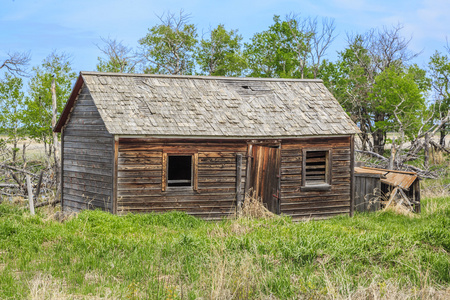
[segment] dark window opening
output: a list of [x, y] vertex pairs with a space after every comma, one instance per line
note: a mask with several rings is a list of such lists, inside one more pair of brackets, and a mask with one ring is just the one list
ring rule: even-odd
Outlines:
[[167, 184], [169, 187], [188, 186], [192, 186], [192, 156], [168, 156], [168, 167]]
[[304, 172], [305, 180], [305, 186], [327, 184], [328, 182], [327, 166], [328, 156], [328, 151], [307, 151], [305, 159], [305, 168]]

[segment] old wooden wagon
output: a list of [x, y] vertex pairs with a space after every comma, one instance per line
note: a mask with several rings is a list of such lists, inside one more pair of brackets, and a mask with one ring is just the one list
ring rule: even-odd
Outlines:
[[62, 147], [62, 209], [76, 211], [86, 208], [98, 208], [119, 214], [131, 212], [159, 212], [177, 210], [208, 219], [219, 219], [233, 214], [242, 202], [246, 191], [253, 190], [261, 198], [269, 210], [299, 218], [316, 218], [352, 213], [353, 138], [358, 129], [323, 84], [321, 80], [271, 79], [149, 75], [82, 72], [54, 130], [61, 133]]

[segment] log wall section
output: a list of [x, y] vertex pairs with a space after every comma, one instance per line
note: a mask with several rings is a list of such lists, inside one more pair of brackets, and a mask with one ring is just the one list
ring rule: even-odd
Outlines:
[[113, 135], [109, 134], [101, 117], [86, 86], [83, 86], [70, 115], [70, 117], [63, 129], [62, 142], [63, 146], [62, 157], [62, 189], [63, 209], [67, 211], [78, 211], [82, 209], [94, 209], [99, 208], [106, 211], [113, 212], [113, 175], [114, 153], [114, 140]]
[[[124, 214], [130, 212], [163, 212], [175, 210], [182, 211], [192, 215], [206, 219], [217, 220], [235, 214], [236, 210], [236, 190], [241, 191], [241, 198], [243, 198], [247, 160], [246, 156], [247, 146], [246, 141], [239, 142], [189, 141], [184, 142], [175, 140], [164, 142], [160, 140], [125, 138], [120, 138], [118, 148], [117, 197], [117, 214]], [[164, 190], [163, 173], [163, 152], [174, 154], [198, 154], [198, 187], [196, 191], [191, 187], [169, 187]], [[241, 174], [238, 186], [236, 176], [237, 172]], [[238, 170], [237, 161], [241, 161], [240, 172]], [[236, 158], [239, 153], [241, 158]]]
[[[351, 175], [351, 137], [345, 137], [321, 138], [308, 138], [291, 141], [283, 141], [281, 148], [281, 188], [280, 209], [282, 214], [290, 215], [295, 219], [320, 218], [325, 218], [340, 214], [350, 214], [351, 210], [351, 188], [352, 184]], [[329, 148], [331, 151], [331, 186], [327, 189], [321, 190], [307, 189], [309, 190], [302, 189], [302, 151], [315, 148]]]

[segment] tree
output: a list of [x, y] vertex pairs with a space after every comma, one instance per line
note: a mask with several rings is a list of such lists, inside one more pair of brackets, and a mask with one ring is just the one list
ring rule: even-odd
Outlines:
[[23, 76], [27, 75], [26, 70], [26, 68], [31, 58], [30, 54], [25, 52], [24, 53], [16, 52], [9, 52], [11, 53], [7, 53], [5, 58], [0, 58], [0, 70], [5, 69], [11, 74], [19, 76]]
[[327, 50], [336, 37], [334, 34], [335, 26], [334, 19], [322, 18], [320, 26], [317, 17], [309, 17], [302, 19], [299, 15], [291, 13], [286, 17], [286, 21], [289, 27], [295, 43], [293, 44], [295, 52], [299, 61], [300, 67], [301, 78], [309, 77], [313, 78], [317, 78], [319, 74], [319, 70]]
[[241, 51], [241, 46], [242, 36], [237, 34], [237, 30], [233, 30], [227, 31], [221, 23], [213, 30], [210, 33], [209, 39], [202, 39], [198, 48], [197, 48], [194, 56], [202, 73], [202, 74], [216, 76], [240, 76], [245, 68], [246, 66], [246, 62]]
[[373, 150], [373, 144], [371, 140], [371, 135], [373, 122], [371, 121], [370, 108], [370, 104], [368, 98], [373, 80], [373, 72], [370, 66], [370, 59], [367, 49], [363, 48], [363, 36], [356, 36], [344, 51], [340, 52], [338, 61], [335, 63], [324, 61], [322, 64], [320, 77], [324, 80], [324, 84], [328, 87], [333, 94], [353, 120], [359, 127], [361, 131], [360, 137], [363, 150]]
[[299, 25], [295, 19], [290, 19], [282, 22], [279, 16], [273, 16], [274, 24], [270, 26], [268, 30], [255, 34], [252, 38], [250, 43], [246, 43], [244, 53], [248, 61], [249, 71], [249, 76], [253, 77], [284, 78], [299, 78], [303, 72], [302, 58], [308, 50], [308, 40], [311, 34], [299, 30]]
[[335, 20], [324, 18], [320, 26], [317, 18], [308, 17], [303, 19], [294, 14], [289, 14], [283, 22], [279, 16], [274, 16], [274, 24], [270, 26], [268, 30], [255, 34], [250, 43], [245, 44], [245, 53], [248, 59], [250, 76], [261, 77], [307, 78], [316, 78], [319, 74], [319, 69], [328, 48], [335, 38], [334, 32], [335, 28], [334, 21]]
[[[436, 120], [441, 120], [446, 117], [450, 109], [450, 61], [447, 55], [444, 55], [436, 51], [434, 55], [430, 58], [429, 67], [431, 74], [432, 87], [434, 92], [435, 100], [432, 108], [435, 113], [434, 118]], [[442, 125], [439, 131], [440, 133], [440, 145], [445, 148], [445, 138], [448, 133], [448, 124], [446, 123]], [[450, 53], [450, 49], [448, 49], [449, 54]]]
[[[417, 66], [410, 67], [406, 70], [391, 66], [375, 77], [375, 82], [371, 91], [368, 96], [368, 101], [371, 105], [370, 109], [373, 111], [374, 120], [374, 132], [379, 132], [386, 140], [387, 132], [393, 132], [394, 136], [389, 139], [391, 143], [391, 168], [394, 167], [393, 162], [395, 161], [402, 144], [407, 140], [413, 141], [426, 120], [422, 119], [426, 116], [426, 107], [424, 94], [429, 86], [425, 86], [421, 89], [417, 83], [418, 73]], [[424, 78], [426, 72], [420, 72]], [[397, 138], [394, 133], [398, 133]]]
[[187, 24], [189, 16], [180, 11], [179, 16], [169, 12], [165, 15], [160, 16], [160, 20], [162, 24], [152, 27], [144, 38], [138, 40], [141, 47], [140, 55], [143, 61], [149, 63], [144, 69], [145, 73], [169, 74], [174, 75], [181, 75], [192, 74], [194, 69], [194, 63], [193, 54], [197, 40], [196, 27], [192, 24]]
[[44, 59], [41, 65], [32, 69], [33, 75], [29, 83], [29, 91], [28, 96], [25, 101], [25, 106], [24, 123], [28, 135], [36, 141], [44, 143], [47, 156], [49, 160], [51, 158], [53, 142], [52, 133], [53, 133], [51, 124], [53, 115], [52, 108], [52, 99], [51, 84], [54, 79], [56, 83], [57, 109], [59, 114], [63, 111], [64, 104], [70, 95], [73, 81], [76, 77], [76, 73], [72, 71], [71, 65], [69, 60], [70, 58], [66, 53], [58, 54], [54, 52]]
[[[408, 79], [421, 86], [420, 91], [424, 92], [427, 87], [423, 72], [408, 70], [408, 62], [419, 54], [412, 53], [408, 49], [409, 40], [400, 35], [402, 26], [398, 25], [391, 28], [373, 29], [362, 35], [348, 36], [348, 47], [340, 53], [336, 69], [344, 79], [333, 81], [341, 85], [330, 88], [336, 92], [335, 96], [358, 124], [362, 132], [361, 137], [364, 149], [373, 150], [379, 154], [383, 154], [386, 141], [386, 131], [381, 127], [374, 124], [384, 124], [387, 117], [391, 116], [392, 111], [387, 113], [379, 108], [379, 98], [375, 95], [381, 95], [381, 90], [373, 91], [378, 81], [384, 82], [386, 78], [393, 78], [393, 72], [404, 72], [414, 74], [408, 75]], [[329, 79], [337, 75], [324, 74]], [[330, 87], [331, 81], [325, 82]], [[379, 77], [384, 72], [388, 73]]]
[[8, 137], [8, 141], [13, 144], [12, 155], [13, 162], [16, 162], [16, 155], [18, 150], [17, 145], [20, 138], [23, 134], [21, 118], [22, 118], [23, 102], [24, 94], [22, 90], [23, 86], [23, 82], [21, 78], [12, 76], [12, 75], [6, 73], [3, 81], [0, 82], [0, 128], [2, 129], [2, 133], [6, 133]]
[[123, 45], [122, 42], [118, 42], [117, 40], [109, 38], [101, 38], [104, 45], [102, 46], [97, 45], [98, 48], [103, 54], [106, 58], [98, 57], [97, 71], [102, 72], [134, 73], [138, 64], [140, 63], [137, 54], [133, 52], [132, 48]]

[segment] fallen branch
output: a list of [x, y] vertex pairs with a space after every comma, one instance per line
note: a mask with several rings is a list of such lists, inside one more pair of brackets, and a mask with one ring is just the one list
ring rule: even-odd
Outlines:
[[367, 151], [355, 149], [356, 152], [365, 154], [370, 155], [384, 161], [388, 161], [389, 160], [385, 157], [377, 153], [371, 151]]
[[4, 164], [1, 164], [0, 162], [0, 166], [8, 169], [20, 172], [34, 177], [38, 177], [39, 176], [35, 174], [26, 170], [17, 168], [15, 167]]
[[438, 149], [445, 152], [450, 153], [450, 151], [447, 149], [443, 147], [435, 142], [430, 140], [430, 142], [429, 143], [437, 149]]
[[421, 178], [435, 179], [439, 176], [436, 176], [436, 175], [429, 171], [423, 170], [417, 167], [402, 163], [401, 166], [402, 167], [408, 170], [408, 169], [413, 171], [419, 174]]
[[53, 200], [51, 201], [47, 201], [39, 203], [35, 205], [35, 208], [37, 208], [49, 205], [53, 205], [57, 204], [61, 202], [60, 200]]
[[14, 184], [0, 183], [0, 188], [6, 188], [4, 187], [9, 188], [16, 188], [20, 187], [19, 184]]
[[[431, 172], [421, 169], [417, 167], [406, 164], [402, 162], [398, 164], [402, 169], [404, 169], [414, 171], [420, 175], [420, 177], [432, 179], [436, 179], [437, 177], [436, 175]], [[355, 149], [355, 151], [361, 153], [372, 156], [381, 160], [384, 162], [388, 162], [388, 159], [374, 152], [370, 151], [366, 151]]]

